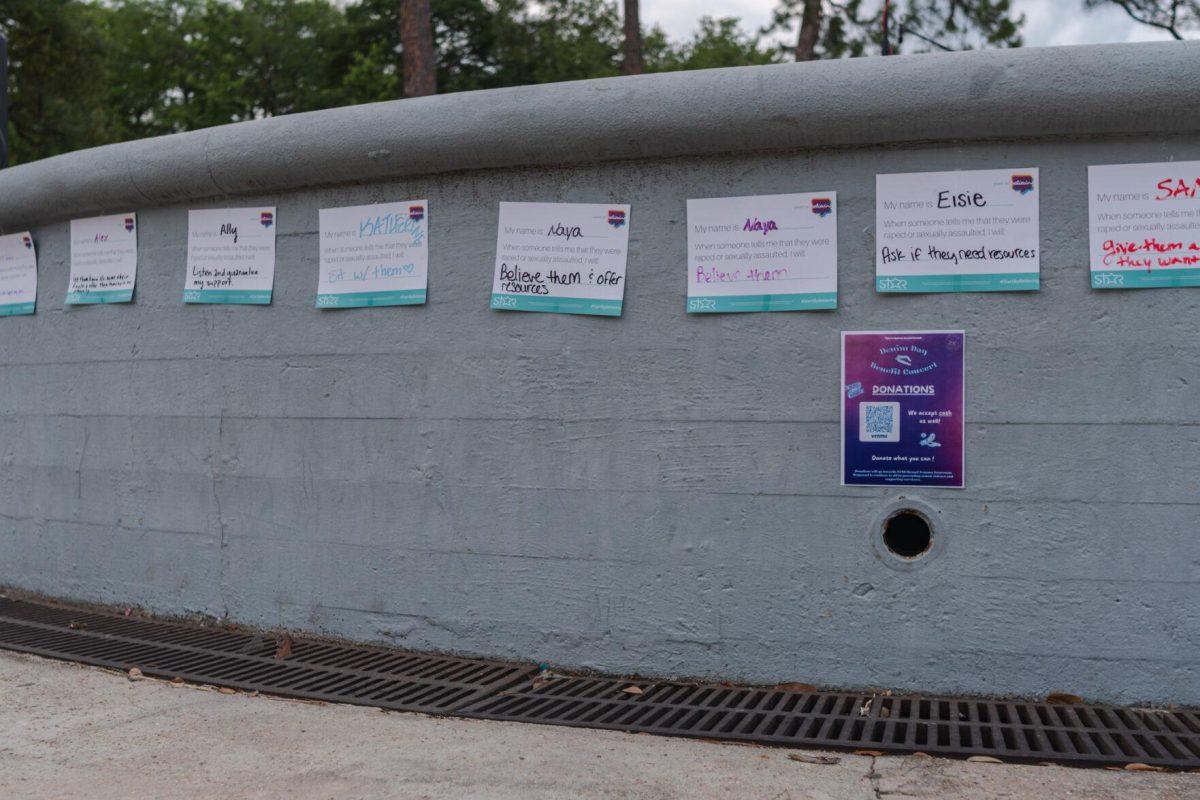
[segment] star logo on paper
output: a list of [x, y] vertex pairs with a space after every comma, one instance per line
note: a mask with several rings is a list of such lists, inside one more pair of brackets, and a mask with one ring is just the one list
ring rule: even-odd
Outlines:
[[832, 213], [832, 202], [831, 198], [812, 198], [812, 212], [819, 217], [823, 218]]
[[273, 213], [269, 211], [262, 211], [260, 217], [260, 222], [264, 228], [270, 228], [273, 223]]
[[134, 228], [134, 217], [125, 217], [124, 220], [124, 227], [127, 232], [132, 232]]
[[622, 227], [626, 221], [626, 213], [622, 210], [616, 209], [614, 210], [609, 210], [607, 219], [609, 224], [616, 228]]
[[409, 216], [412, 221], [419, 222], [423, 220], [425, 214], [423, 206], [419, 205], [409, 206]]
[[24, 245], [27, 249], [32, 249], [32, 242], [30, 236], [22, 236], [22, 241]]

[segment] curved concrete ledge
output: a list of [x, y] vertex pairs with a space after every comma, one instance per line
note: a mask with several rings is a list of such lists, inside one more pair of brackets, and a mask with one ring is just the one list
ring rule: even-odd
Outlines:
[[1200, 80], [1200, 41], [938, 54], [649, 75], [465, 93], [311, 112], [90, 149], [12, 168], [0, 174], [0, 226], [4, 229], [85, 214], [202, 198], [466, 170], [741, 152], [935, 141], [1200, 131], [1194, 100]]

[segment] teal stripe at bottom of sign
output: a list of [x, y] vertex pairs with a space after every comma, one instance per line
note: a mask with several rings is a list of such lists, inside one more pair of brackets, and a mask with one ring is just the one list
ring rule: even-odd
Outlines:
[[1160, 288], [1200, 286], [1200, 269], [1173, 269], [1167, 269], [1146, 271], [1142, 270], [1098, 271], [1091, 272], [1091, 288], [1102, 289], [1145, 288]]
[[491, 297], [491, 308], [499, 310], [510, 310], [610, 316], [620, 316], [622, 312], [622, 301], [607, 301], [582, 298], [560, 298], [493, 293]]
[[27, 302], [25, 303], [17, 303], [4, 305], [0, 305], [0, 317], [23, 315], [31, 315], [35, 313], [35, 302]]
[[426, 289], [415, 290], [366, 292], [352, 293], [332, 293], [318, 294], [316, 301], [316, 308], [323, 309], [353, 308], [424, 304], [426, 301]]
[[95, 291], [68, 291], [65, 302], [69, 305], [86, 304], [122, 303], [132, 301], [133, 289], [123, 289], [121, 290]]
[[837, 293], [804, 293], [802, 294], [774, 294], [756, 295], [688, 297], [686, 309], [688, 313], [713, 313], [758, 312], [812, 310], [837, 309]]
[[265, 305], [271, 303], [271, 291], [255, 290], [184, 290], [183, 303], [220, 304], [244, 304]]
[[963, 275], [915, 275], [876, 277], [876, 291], [882, 293], [924, 293], [957, 292], [1022, 291], [1035, 291], [1040, 289], [1039, 272], [1031, 273], [1010, 273]]

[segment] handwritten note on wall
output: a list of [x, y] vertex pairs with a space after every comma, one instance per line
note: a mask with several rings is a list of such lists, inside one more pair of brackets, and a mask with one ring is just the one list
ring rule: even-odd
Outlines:
[[131, 213], [75, 220], [70, 222], [71, 260], [69, 283], [66, 304], [120, 303], [131, 302], [136, 280], [137, 258], [137, 233], [136, 214]]
[[189, 216], [187, 263], [183, 300], [188, 303], [268, 304], [271, 300], [275, 265], [275, 207], [191, 210]]
[[687, 206], [688, 246], [688, 313], [779, 311], [837, 308], [837, 235], [836, 194], [832, 192], [722, 198], [690, 199]]
[[1089, 167], [1090, 258], [1092, 287], [1101, 289], [1200, 286], [1200, 161], [1094, 166]]
[[316, 304], [318, 308], [342, 308], [422, 304], [426, 302], [428, 249], [427, 244], [428, 203], [425, 199], [320, 210], [320, 259], [318, 293]]
[[1036, 290], [1040, 287], [1039, 174], [1035, 168], [876, 175], [876, 289], [880, 292], [958, 292]]
[[0, 317], [33, 314], [35, 310], [37, 283], [36, 254], [33, 240], [29, 231], [0, 237]]
[[502, 202], [500, 206], [497, 248], [491, 305], [492, 309], [615, 316], [622, 313], [630, 212], [630, 205]]

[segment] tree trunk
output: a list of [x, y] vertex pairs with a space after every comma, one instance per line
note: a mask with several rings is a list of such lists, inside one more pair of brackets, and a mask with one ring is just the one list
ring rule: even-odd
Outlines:
[[434, 52], [430, 6], [429, 0], [400, 0], [400, 33], [402, 49], [403, 89], [405, 98], [436, 94], [436, 65]]
[[623, 72], [630, 75], [644, 73], [642, 40], [640, 25], [640, 19], [639, 0], [624, 0], [624, 45]]
[[804, 0], [802, 15], [795, 55], [795, 61], [807, 61], [816, 59], [815, 49], [819, 36], [823, 16], [822, 0]]

